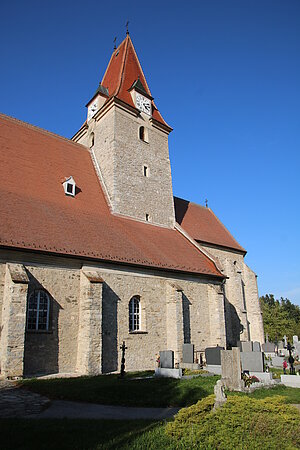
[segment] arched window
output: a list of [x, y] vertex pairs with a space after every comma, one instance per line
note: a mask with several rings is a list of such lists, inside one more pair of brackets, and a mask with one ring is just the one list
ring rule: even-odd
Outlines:
[[143, 126], [140, 126], [139, 129], [139, 139], [147, 143], [149, 142], [148, 137], [148, 129]]
[[40, 331], [38, 330], [48, 331], [49, 327], [49, 322], [50, 302], [49, 295], [43, 290], [35, 290], [30, 294], [28, 299], [27, 316], [27, 330]]
[[129, 332], [141, 330], [140, 329], [141, 325], [140, 315], [140, 298], [139, 296], [136, 296], [132, 297], [129, 303]]
[[144, 141], [145, 139], [145, 129], [142, 125], [139, 129], [139, 138]]
[[89, 146], [90, 148], [94, 146], [94, 141], [95, 139], [94, 132], [91, 132], [90, 136], [89, 137]]

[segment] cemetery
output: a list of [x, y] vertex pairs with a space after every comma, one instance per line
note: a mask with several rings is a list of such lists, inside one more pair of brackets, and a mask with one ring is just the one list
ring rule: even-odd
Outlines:
[[[3, 447], [8, 449], [23, 448], [30, 444], [31, 449], [39, 448], [31, 443], [32, 435], [37, 437], [37, 444], [43, 439], [50, 443], [45, 448], [60, 448], [60, 442], [64, 442], [67, 448], [102, 448], [139, 449], [158, 448], [224, 448], [274, 448], [284, 440], [286, 448], [300, 448], [300, 415], [294, 405], [300, 405], [300, 389], [295, 389], [300, 378], [297, 374], [298, 340], [295, 336], [292, 344], [283, 342], [281, 356], [276, 346], [267, 359], [260, 343], [248, 341], [239, 342], [237, 347], [226, 349], [219, 346], [206, 348], [201, 357], [193, 344], [184, 344], [182, 350], [182, 362], [177, 363], [172, 350], [162, 350], [157, 357], [156, 371], [126, 372], [126, 341], [119, 348], [122, 363], [120, 373], [90, 377], [28, 379], [17, 382], [22, 389], [48, 397], [51, 402], [56, 400], [78, 402], [83, 407], [89, 402], [93, 404], [121, 406], [124, 410], [139, 406], [151, 410], [161, 407], [163, 412], [173, 408], [175, 416], [162, 422], [157, 419], [139, 420], [60, 420], [60, 426], [53, 427], [53, 421], [45, 419], [38, 420], [19, 419], [13, 424], [19, 432], [11, 434], [11, 419], [0, 420]], [[294, 362], [289, 365], [281, 379], [273, 379], [273, 360], [288, 358], [292, 355]], [[273, 350], [270, 342], [264, 349]], [[265, 421], [261, 427], [262, 414]]]

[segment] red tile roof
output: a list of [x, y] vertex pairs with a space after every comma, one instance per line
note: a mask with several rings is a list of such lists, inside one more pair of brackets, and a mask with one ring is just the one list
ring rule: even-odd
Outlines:
[[218, 246], [226, 247], [246, 253], [246, 250], [242, 247], [238, 243], [226, 228], [215, 215], [211, 209], [199, 205], [177, 197], [174, 197], [174, 201], [176, 220], [184, 230], [186, 230], [193, 239], [200, 242], [217, 245]]
[[[109, 98], [115, 96], [131, 106], [135, 107], [132, 97], [129, 91], [134, 82], [139, 78], [149, 96], [152, 97], [151, 93], [130, 37], [128, 34], [124, 40], [113, 53], [101, 83], [106, 88], [108, 88], [109, 94]], [[152, 117], [161, 123], [169, 127], [170, 126], [166, 123], [157, 109], [154, 102], [152, 100]]]
[[[27, 249], [115, 262], [222, 277], [214, 263], [209, 259], [176, 230], [152, 225], [122, 217], [112, 215], [108, 207], [87, 148], [74, 142], [0, 114], [0, 246]], [[61, 180], [72, 175], [78, 188], [75, 198], [65, 195]]]

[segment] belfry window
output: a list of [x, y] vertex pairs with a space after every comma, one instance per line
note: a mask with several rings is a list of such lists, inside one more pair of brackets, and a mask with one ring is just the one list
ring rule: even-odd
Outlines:
[[139, 296], [135, 296], [133, 297], [132, 297], [129, 303], [129, 330], [130, 332], [139, 331], [141, 328], [141, 322], [140, 318], [141, 314], [140, 309], [140, 298]]
[[145, 130], [143, 126], [142, 125], [139, 129], [139, 138], [144, 141], [145, 139]]
[[49, 295], [43, 290], [36, 290], [30, 294], [28, 299], [27, 316], [27, 330], [40, 331], [48, 331], [49, 327], [49, 322], [50, 302]]
[[148, 143], [149, 142], [148, 139], [148, 131], [144, 126], [140, 126], [139, 129], [139, 139], [143, 141]]

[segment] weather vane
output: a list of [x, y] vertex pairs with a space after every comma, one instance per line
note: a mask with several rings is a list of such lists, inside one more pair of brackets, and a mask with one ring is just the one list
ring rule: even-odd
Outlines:
[[127, 21], [126, 24], [126, 35], [130, 34], [129, 33], [128, 29], [129, 21]]
[[116, 43], [117, 37], [115, 37], [113, 41], [114, 43], [114, 51], [116, 48]]

